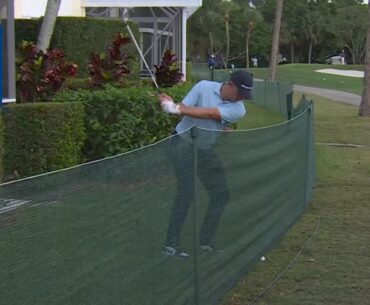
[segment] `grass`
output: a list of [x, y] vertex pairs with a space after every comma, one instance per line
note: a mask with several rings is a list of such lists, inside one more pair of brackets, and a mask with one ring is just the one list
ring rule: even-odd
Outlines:
[[262, 106], [255, 104], [251, 102], [247, 102], [246, 105], [247, 114], [244, 119], [238, 122], [238, 129], [248, 129], [262, 127], [279, 123], [285, 121], [285, 118], [279, 114], [273, 111], [271, 111]]
[[318, 231], [291, 268], [281, 277], [279, 281], [254, 304], [285, 305], [309, 305], [370, 304], [370, 245], [369, 241], [370, 221], [370, 136], [370, 119], [357, 118], [357, 107], [332, 102], [315, 96], [315, 122], [316, 142], [334, 142], [364, 144], [363, 148], [335, 147], [316, 145], [317, 178], [314, 198], [308, 211], [292, 228], [274, 250], [266, 254], [266, 262], [258, 264], [235, 288], [231, 293], [224, 298], [223, 305], [233, 305], [246, 304], [284, 270], [318, 226]]
[[[363, 71], [364, 67], [360, 65], [334, 65], [312, 64], [311, 65], [305, 64], [287, 64], [285, 65], [279, 65], [277, 72], [277, 80], [281, 82], [294, 82], [294, 84], [310, 86], [314, 87], [331, 89], [344, 91], [361, 95], [362, 93], [362, 87], [363, 83], [362, 78], [326, 74], [315, 72], [315, 70], [330, 68], [345, 70], [358, 70]], [[267, 79], [268, 72], [268, 68], [251, 68], [250, 70], [256, 78]]]

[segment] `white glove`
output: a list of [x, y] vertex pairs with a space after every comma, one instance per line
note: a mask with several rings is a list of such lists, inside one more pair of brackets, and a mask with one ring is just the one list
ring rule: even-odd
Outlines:
[[163, 111], [170, 114], [181, 114], [181, 112], [179, 108], [179, 105], [176, 104], [172, 101], [168, 100], [165, 100], [161, 101], [161, 106]]

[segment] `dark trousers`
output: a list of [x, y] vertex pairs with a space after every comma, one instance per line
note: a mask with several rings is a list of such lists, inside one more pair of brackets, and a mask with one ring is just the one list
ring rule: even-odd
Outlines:
[[[229, 194], [227, 189], [225, 173], [221, 162], [218, 157], [212, 149], [203, 149], [197, 148], [197, 174], [209, 196], [209, 201], [206, 213], [202, 223], [199, 240], [201, 245], [212, 245], [215, 234], [222, 214], [229, 198]], [[180, 245], [180, 236], [191, 203], [194, 202], [194, 166], [193, 149], [191, 144], [186, 142], [177, 135], [171, 139], [170, 157], [173, 161], [177, 179], [177, 193], [171, 214], [167, 234], [166, 245], [176, 247]]]

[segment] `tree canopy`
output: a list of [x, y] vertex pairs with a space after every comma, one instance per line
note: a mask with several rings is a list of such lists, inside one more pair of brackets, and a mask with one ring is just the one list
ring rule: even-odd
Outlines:
[[[279, 53], [290, 62], [313, 63], [324, 63], [327, 56], [338, 54], [344, 49], [348, 63], [363, 64], [365, 60], [367, 13], [367, 5], [362, 4], [363, 0], [285, 0], [284, 4], [280, 34]], [[188, 50], [188, 55], [191, 60], [198, 60], [205, 61], [211, 53], [222, 54], [229, 63], [234, 63], [240, 66], [246, 66], [246, 53], [250, 53], [248, 57], [257, 56], [261, 64], [268, 65], [272, 40], [271, 40], [275, 15], [276, 0], [233, 0], [229, 1], [217, 0], [203, 0], [203, 5], [190, 18], [188, 24], [189, 37]], [[247, 34], [249, 47], [246, 49]], [[229, 18], [225, 23], [225, 16]]]

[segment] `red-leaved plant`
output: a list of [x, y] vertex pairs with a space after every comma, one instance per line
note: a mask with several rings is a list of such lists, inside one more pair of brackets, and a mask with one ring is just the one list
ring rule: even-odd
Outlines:
[[156, 69], [155, 74], [157, 83], [161, 87], [171, 87], [180, 82], [182, 79], [183, 74], [179, 72], [179, 70], [177, 66], [178, 62], [176, 55], [169, 49], [165, 51], [160, 65], [154, 65], [155, 69]]
[[100, 55], [95, 53], [91, 53], [89, 61], [88, 68], [91, 78], [92, 84], [95, 86], [101, 86], [108, 83], [117, 84], [123, 83], [125, 76], [131, 72], [127, 65], [130, 58], [127, 54], [123, 49], [123, 47], [131, 42], [131, 39], [128, 37], [124, 37], [121, 33], [117, 33], [114, 38], [112, 43], [107, 49], [106, 53], [101, 53]]
[[49, 50], [45, 53], [37, 48], [35, 44], [31, 42], [23, 41], [18, 48], [16, 61], [17, 69], [16, 81], [17, 89], [17, 99], [22, 103], [40, 101], [49, 101], [53, 94], [61, 91], [67, 78], [72, 77], [77, 74], [77, 65], [73, 63], [66, 61], [64, 53], [57, 49]]

